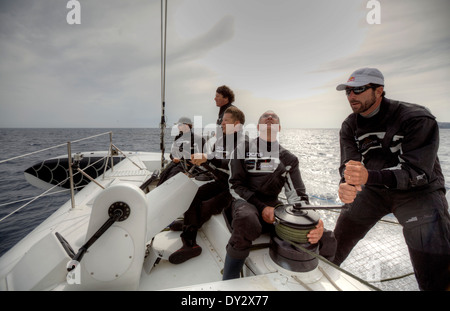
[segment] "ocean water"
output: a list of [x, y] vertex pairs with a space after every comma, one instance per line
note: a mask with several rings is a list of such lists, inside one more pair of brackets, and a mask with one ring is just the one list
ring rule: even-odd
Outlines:
[[[34, 152], [58, 145], [62, 146], [6, 162], [0, 164], [0, 219], [22, 206], [27, 202], [22, 200], [40, 195], [43, 191], [32, 186], [26, 182], [23, 172], [32, 165], [52, 157], [67, 154], [67, 141], [74, 141], [112, 131], [112, 139], [114, 144], [123, 151], [147, 151], [160, 152], [160, 129], [151, 129], [0, 129], [0, 142], [3, 150], [0, 156], [0, 161], [25, 154]], [[280, 143], [299, 157], [301, 173], [308, 193], [316, 204], [339, 204], [337, 189], [339, 178], [339, 150], [339, 129], [284, 129], [280, 134]], [[0, 256], [4, 253], [69, 199], [69, 192], [60, 194], [45, 196], [33, 202], [11, 216], [0, 222]], [[441, 129], [441, 137], [440, 148], [438, 153], [446, 181], [446, 188], [450, 190], [450, 129]], [[72, 152], [107, 150], [110, 142], [109, 133], [72, 144]], [[165, 137], [166, 151], [170, 149], [173, 138], [168, 128]]]
[[[15, 129], [0, 129], [0, 142], [2, 149], [0, 156], [0, 161], [60, 145], [62, 146], [3, 163], [0, 163], [0, 220], [25, 204], [30, 200], [25, 200], [40, 195], [44, 191], [29, 184], [25, 179], [23, 172], [29, 167], [44, 160], [61, 155], [68, 155], [67, 142], [71, 140], [72, 153], [87, 151], [95, 151], [108, 150], [111, 136], [107, 133], [112, 131], [112, 141], [120, 149], [124, 151], [149, 151], [160, 152], [160, 129]], [[70, 199], [69, 192], [42, 197], [0, 222], [0, 256], [14, 245], [64, 203]], [[166, 150], [170, 150], [173, 139], [170, 135], [170, 130], [166, 130], [165, 141]], [[89, 137], [98, 136], [90, 139], [74, 142]]]

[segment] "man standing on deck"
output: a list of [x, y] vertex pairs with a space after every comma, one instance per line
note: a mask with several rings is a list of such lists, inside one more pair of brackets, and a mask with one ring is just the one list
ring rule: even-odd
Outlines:
[[353, 112], [343, 123], [340, 132], [341, 164], [339, 169], [341, 176], [339, 195], [341, 201], [347, 205], [348, 209], [342, 210], [335, 227], [335, 234], [338, 244], [334, 263], [340, 265], [347, 257], [353, 248], [382, 217], [390, 213], [395, 215], [403, 227], [403, 232], [420, 290], [450, 290], [450, 220], [447, 201], [445, 197], [445, 184], [437, 154], [439, 143], [439, 129], [434, 117], [427, 108], [413, 104], [387, 99], [384, 90], [384, 77], [377, 68], [362, 68], [353, 72], [347, 82], [336, 87], [338, 91], [344, 90]]

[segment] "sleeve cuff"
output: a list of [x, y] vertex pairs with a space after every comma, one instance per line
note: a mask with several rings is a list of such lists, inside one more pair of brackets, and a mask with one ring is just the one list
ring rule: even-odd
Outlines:
[[368, 170], [368, 179], [366, 184], [369, 185], [380, 185], [385, 186], [389, 188], [395, 188], [397, 187], [397, 183], [395, 175], [392, 170], [380, 170], [382, 171], [374, 170]]

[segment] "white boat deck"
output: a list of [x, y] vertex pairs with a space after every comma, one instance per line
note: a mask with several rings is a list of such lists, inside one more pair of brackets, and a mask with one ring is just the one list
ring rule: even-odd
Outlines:
[[[197, 242], [202, 248], [202, 254], [179, 265], [172, 264], [167, 260], [170, 254], [181, 247], [180, 232], [161, 231], [187, 209], [197, 190], [197, 185], [181, 174], [147, 194], [137, 188], [152, 175], [154, 169], [159, 169], [160, 158], [158, 154], [142, 154], [130, 155], [130, 160], [121, 161], [114, 169], [96, 180], [104, 189], [92, 182], [75, 195], [75, 208], [71, 208], [70, 200], [0, 259], [0, 290], [138, 290], [142, 291], [155, 290], [240, 290], [366, 290], [370, 289], [358, 281], [324, 264], [310, 272], [298, 273], [285, 270], [274, 263], [270, 258], [268, 248], [251, 251], [244, 267], [244, 277], [236, 280], [221, 281], [226, 248], [230, 233], [222, 214], [213, 216], [198, 233]], [[93, 244], [80, 262], [81, 279], [71, 282], [67, 277], [66, 264], [71, 260], [55, 236], [56, 231], [64, 237], [76, 253], [106, 220], [111, 203], [123, 200], [132, 206], [131, 216], [122, 222], [116, 222]], [[254, 244], [267, 243], [269, 239], [268, 235], [262, 235]]]
[[[149, 273], [146, 270], [150, 267], [147, 267], [145, 261], [140, 281], [139, 290], [164, 290], [188, 286], [219, 281], [223, 278], [221, 272], [223, 268], [223, 261], [218, 256], [205, 237], [200, 233], [196, 241], [202, 248], [202, 253], [198, 256], [187, 261], [181, 264], [172, 264], [166, 259], [161, 259]], [[165, 236], [173, 240], [174, 251], [183, 245], [179, 236], [181, 232], [166, 232]]]

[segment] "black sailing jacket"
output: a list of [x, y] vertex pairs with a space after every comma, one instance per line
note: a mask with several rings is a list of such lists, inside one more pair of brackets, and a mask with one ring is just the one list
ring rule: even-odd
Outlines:
[[[369, 172], [370, 181], [370, 170], [377, 171], [390, 170], [395, 177], [394, 182], [389, 188], [398, 190], [425, 189], [432, 191], [438, 189], [445, 189], [445, 184], [437, 153], [439, 146], [439, 129], [435, 118], [427, 108], [417, 105], [383, 98], [380, 107], [380, 111], [374, 116], [370, 118], [365, 118], [358, 114], [350, 114], [343, 123], [340, 131], [341, 163], [339, 170], [343, 180], [345, 165], [349, 160], [362, 161]], [[375, 186], [386, 186], [381, 183]]]
[[230, 172], [230, 192], [235, 199], [242, 199], [256, 206], [260, 214], [266, 205], [265, 202], [271, 202], [276, 201], [280, 192], [285, 188], [285, 193], [289, 203], [298, 203], [301, 201], [308, 201], [308, 197], [306, 191], [299, 168], [299, 162], [297, 157], [276, 142], [269, 143], [257, 137], [248, 144], [237, 146], [241, 147], [245, 146], [245, 153], [238, 149], [236, 157], [231, 160], [229, 164]]

